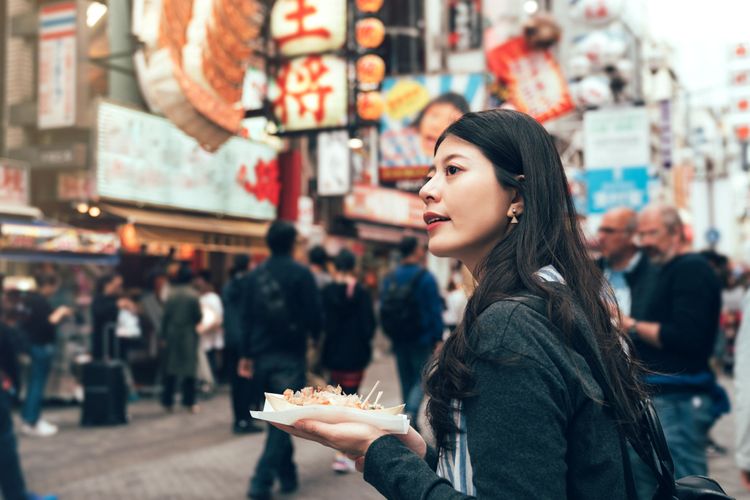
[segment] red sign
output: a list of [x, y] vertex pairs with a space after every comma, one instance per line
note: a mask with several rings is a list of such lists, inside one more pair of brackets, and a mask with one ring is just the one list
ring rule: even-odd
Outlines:
[[16, 162], [0, 159], [0, 204], [19, 206], [24, 206], [28, 204], [29, 190], [29, 181], [27, 168]]
[[557, 62], [549, 51], [529, 49], [522, 37], [516, 37], [489, 51], [487, 55], [489, 68], [501, 82], [507, 86], [509, 93], [508, 101], [520, 111], [527, 113], [540, 122], [559, 117], [573, 110], [574, 105], [565, 80]]

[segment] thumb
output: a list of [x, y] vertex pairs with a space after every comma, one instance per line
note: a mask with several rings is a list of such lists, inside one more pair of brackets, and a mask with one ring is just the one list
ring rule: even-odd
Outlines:
[[355, 460], [355, 467], [358, 472], [362, 473], [364, 472], [365, 458], [364, 456], [360, 457]]

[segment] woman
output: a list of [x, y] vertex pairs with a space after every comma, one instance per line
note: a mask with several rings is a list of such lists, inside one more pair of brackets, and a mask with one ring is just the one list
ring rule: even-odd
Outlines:
[[123, 296], [123, 279], [121, 275], [113, 273], [101, 276], [96, 282], [95, 295], [91, 305], [92, 321], [92, 355], [95, 360], [118, 357], [123, 360], [127, 358], [126, 353], [122, 352], [122, 343], [115, 344], [118, 340], [115, 334], [118, 323], [118, 318], [122, 309], [137, 314], [137, 308], [133, 301]]
[[[355, 254], [343, 248], [334, 259], [335, 272], [334, 281], [326, 286], [322, 292], [325, 337], [322, 350], [322, 365], [330, 374], [331, 385], [340, 385], [346, 394], [357, 394], [365, 369], [370, 362], [372, 351], [371, 344], [375, 329], [375, 317], [372, 301], [367, 291], [358, 283], [354, 272], [356, 264]], [[354, 470], [354, 461], [338, 453], [332, 466], [335, 471], [343, 473]]]
[[[498, 498], [509, 499], [627, 499], [626, 477], [618, 431], [637, 441], [636, 423], [641, 395], [636, 374], [625, 353], [625, 341], [608, 314], [603, 278], [587, 257], [560, 160], [549, 134], [529, 116], [506, 109], [467, 114], [446, 129], [436, 144], [434, 168], [420, 194], [424, 202], [430, 250], [435, 255], [460, 259], [471, 271], [478, 284], [468, 304], [464, 318], [432, 364], [426, 382], [429, 420], [437, 439], [439, 454], [431, 450], [414, 430], [401, 437], [391, 436], [371, 426], [351, 423], [332, 425], [306, 420], [285, 429], [297, 435], [323, 443], [355, 457], [365, 479], [390, 499]], [[584, 358], [570, 347], [574, 338], [582, 338], [597, 348], [615, 395], [605, 408], [602, 388], [597, 384]], [[523, 295], [537, 295], [547, 302], [544, 315], [520, 300]]]
[[201, 321], [202, 315], [198, 295], [191, 285], [193, 276], [189, 267], [183, 265], [178, 271], [168, 299], [165, 305], [161, 328], [164, 350], [164, 371], [163, 390], [161, 402], [166, 411], [171, 412], [173, 407], [175, 384], [178, 377], [182, 378], [182, 406], [193, 413], [198, 413], [200, 409], [195, 402], [195, 392], [198, 348], [199, 342], [197, 327]]

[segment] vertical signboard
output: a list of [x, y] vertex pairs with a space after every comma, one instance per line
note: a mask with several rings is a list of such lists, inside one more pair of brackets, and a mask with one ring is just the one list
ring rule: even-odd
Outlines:
[[77, 7], [75, 1], [48, 4], [41, 7], [39, 16], [38, 93], [38, 111], [37, 124], [40, 129], [48, 129], [74, 126], [76, 120], [76, 74], [77, 54], [76, 42]]
[[323, 196], [344, 196], [351, 188], [351, 154], [348, 144], [349, 136], [347, 131], [334, 131], [332, 132], [322, 132], [318, 134], [318, 172], [317, 179], [318, 195]]
[[640, 107], [590, 111], [584, 115], [584, 156], [586, 168], [588, 207], [588, 214], [601, 214], [612, 208], [619, 207], [629, 207], [635, 210], [641, 210], [648, 202], [648, 168], [650, 161], [649, 123], [647, 109]]

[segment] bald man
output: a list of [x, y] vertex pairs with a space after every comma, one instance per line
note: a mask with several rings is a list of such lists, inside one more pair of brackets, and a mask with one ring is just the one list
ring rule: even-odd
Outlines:
[[598, 263], [615, 294], [620, 311], [622, 315], [643, 319], [653, 286], [655, 274], [655, 270], [647, 256], [642, 253], [636, 245], [635, 240], [638, 219], [635, 211], [629, 208], [622, 207], [609, 210], [603, 217], [597, 232], [600, 251], [602, 256]]
[[674, 460], [676, 478], [692, 475], [707, 475], [706, 448], [710, 426], [723, 411], [728, 411], [728, 406], [722, 408], [722, 398], [709, 364], [718, 329], [721, 300], [721, 287], [717, 277], [705, 259], [697, 254], [683, 252], [683, 226], [678, 213], [674, 207], [663, 205], [649, 205], [639, 215], [637, 233], [643, 251], [659, 269], [652, 296], [642, 321], [624, 317], [624, 326], [629, 329], [637, 357], [653, 375], [646, 375], [645, 381], [653, 393], [653, 402], [661, 421], [666, 439]]

